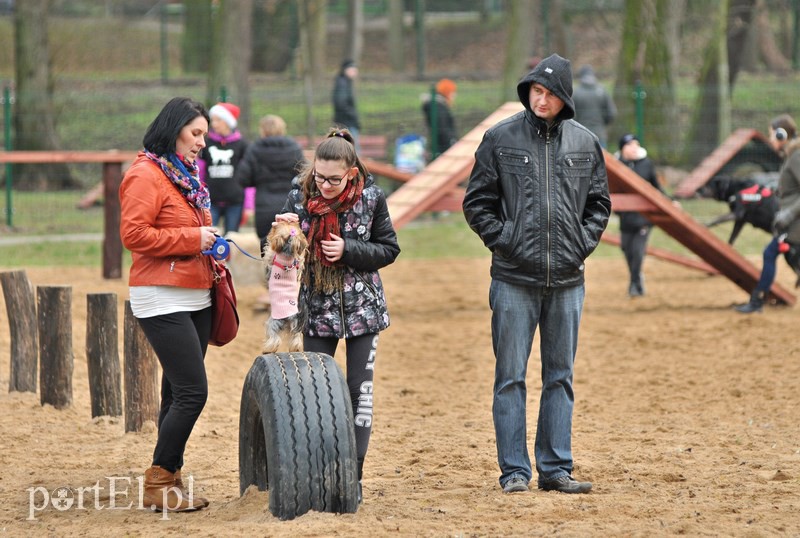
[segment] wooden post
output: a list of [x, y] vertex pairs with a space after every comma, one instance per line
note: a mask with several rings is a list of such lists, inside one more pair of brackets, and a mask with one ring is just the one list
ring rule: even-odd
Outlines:
[[125, 300], [124, 327], [124, 374], [125, 396], [125, 432], [141, 431], [144, 422], [149, 421], [157, 423], [158, 413], [158, 402], [157, 381], [158, 363], [154, 352], [137, 321], [133, 316], [130, 306], [130, 300]]
[[33, 289], [24, 270], [0, 273], [9, 323], [11, 348], [10, 363], [9, 392], [17, 391], [22, 392], [36, 392], [37, 384], [38, 340], [38, 334], [36, 322], [36, 310]]
[[119, 190], [122, 179], [122, 162], [103, 162], [104, 203], [104, 230], [103, 253], [103, 277], [107, 279], [119, 279], [122, 275], [122, 245], [119, 233], [120, 225], [120, 211]]
[[69, 407], [72, 402], [72, 377], [74, 365], [74, 356], [72, 346], [71, 287], [63, 286], [41, 287], [37, 288], [37, 301], [40, 363], [40, 400], [42, 405], [50, 404], [59, 409]]
[[87, 360], [92, 417], [105, 416], [122, 416], [121, 377], [118, 347], [117, 295], [113, 293], [87, 294], [86, 356]]

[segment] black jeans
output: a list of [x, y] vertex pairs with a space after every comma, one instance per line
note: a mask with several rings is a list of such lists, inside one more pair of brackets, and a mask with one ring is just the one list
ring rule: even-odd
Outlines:
[[651, 229], [651, 226], [645, 226], [634, 232], [626, 231], [621, 231], [621, 248], [624, 253], [629, 270], [630, 278], [630, 287], [640, 293], [644, 293], [644, 287], [642, 271], [643, 264], [646, 254], [647, 245]]
[[[355, 426], [355, 431], [358, 465], [358, 479], [362, 478], [363, 463], [367, 452], [371, 430], [373, 414], [373, 388], [374, 366], [378, 341], [378, 334], [369, 334], [346, 339], [346, 375], [351, 401]], [[304, 351], [324, 353], [333, 357], [340, 339], [333, 337], [328, 338], [304, 336]]]
[[158, 358], [162, 368], [161, 404], [158, 422], [158, 438], [153, 457], [153, 465], [158, 465], [172, 473], [183, 466], [183, 456], [186, 444], [194, 426], [207, 400], [208, 386], [204, 360], [211, 329], [211, 307], [199, 311], [174, 313], [147, 318], [137, 319]]

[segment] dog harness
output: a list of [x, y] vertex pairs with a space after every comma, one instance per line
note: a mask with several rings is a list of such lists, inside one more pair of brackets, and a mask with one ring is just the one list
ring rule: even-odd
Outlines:
[[268, 285], [271, 307], [271, 318], [276, 319], [286, 319], [298, 313], [298, 299], [300, 287], [299, 276], [299, 260], [283, 254], [276, 254]]

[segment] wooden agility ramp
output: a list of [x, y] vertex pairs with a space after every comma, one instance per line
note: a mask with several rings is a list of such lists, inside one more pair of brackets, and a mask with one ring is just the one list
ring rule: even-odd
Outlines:
[[[772, 147], [766, 137], [754, 129], [741, 128], [735, 131], [719, 146], [710, 154], [682, 181], [673, 194], [678, 198], [689, 198], [695, 195], [696, 191], [740, 157], [742, 162], [752, 162], [766, 169], [777, 171], [780, 167], [782, 159]], [[750, 155], [744, 155], [748, 151]]]
[[[638, 211], [699, 257], [701, 261], [654, 249], [647, 249], [654, 256], [714, 274], [721, 273], [749, 294], [755, 286], [760, 274], [756, 268], [729, 245], [718, 237], [609, 153], [604, 151], [613, 209], [619, 211]], [[399, 228], [446, 200], [463, 199], [463, 190], [457, 186], [468, 178], [474, 163], [474, 155], [486, 130], [500, 121], [522, 110], [522, 105], [516, 101], [504, 104], [418, 174], [412, 177], [387, 198], [388, 208], [394, 225]], [[770, 291], [772, 300], [792, 305], [796, 302], [794, 296], [775, 282]], [[604, 233], [603, 241], [618, 245], [619, 239]]]

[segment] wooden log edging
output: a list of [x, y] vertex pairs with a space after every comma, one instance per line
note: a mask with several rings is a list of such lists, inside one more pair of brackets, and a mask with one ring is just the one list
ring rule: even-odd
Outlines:
[[158, 395], [157, 386], [158, 364], [155, 354], [133, 314], [130, 305], [130, 301], [126, 299], [124, 318], [124, 378], [125, 400], [125, 433], [141, 431], [143, 424], [148, 421], [152, 421], [157, 424], [158, 412]]
[[122, 415], [121, 375], [118, 347], [118, 330], [117, 297], [116, 293], [96, 293], [87, 295], [86, 355], [87, 361], [92, 418], [103, 416], [118, 417]]
[[72, 288], [65, 286], [44, 287], [40, 286], [37, 290], [37, 302], [40, 364], [40, 400], [42, 405], [49, 404], [58, 409], [68, 408], [72, 402], [72, 377], [74, 365], [74, 356], [72, 346], [72, 320], [71, 316]]
[[9, 392], [37, 392], [38, 340], [38, 333], [34, 292], [24, 270], [0, 273], [7, 314], [9, 322], [10, 338], [10, 363]]

